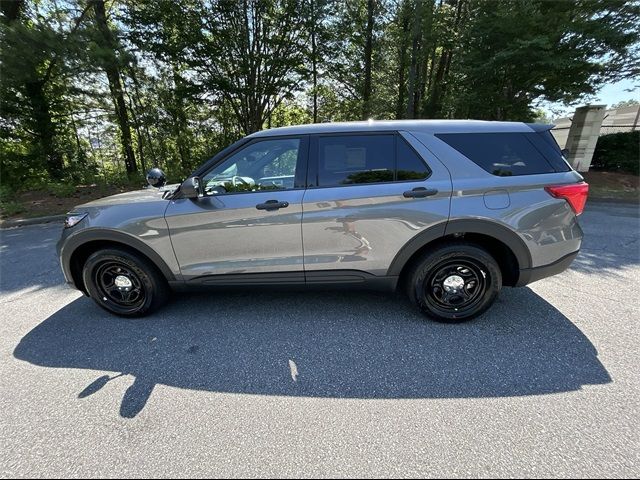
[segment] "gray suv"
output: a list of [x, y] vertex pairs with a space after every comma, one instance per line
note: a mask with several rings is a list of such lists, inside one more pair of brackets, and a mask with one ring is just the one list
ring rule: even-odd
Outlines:
[[490, 306], [503, 286], [518, 287], [565, 270], [578, 253], [583, 234], [577, 219], [586, 202], [588, 186], [564, 158], [547, 125], [473, 121], [372, 121], [307, 125], [261, 131], [236, 142], [206, 162], [180, 185], [164, 186], [164, 175], [156, 168], [147, 178], [156, 187], [118, 195], [81, 205], [68, 215], [58, 249], [65, 280], [95, 300], [102, 308], [121, 316], [142, 316], [159, 308], [174, 291], [207, 287], [258, 286], [344, 288], [365, 287], [393, 291], [401, 286], [420, 310], [433, 319], [451, 322], [465, 321], [482, 313]]

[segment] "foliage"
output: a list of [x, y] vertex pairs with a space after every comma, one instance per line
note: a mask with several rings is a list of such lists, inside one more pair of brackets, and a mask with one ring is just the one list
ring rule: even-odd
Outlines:
[[592, 162], [593, 166], [598, 169], [609, 171], [617, 171], [631, 173], [636, 175], [640, 175], [640, 131], [633, 131], [631, 132], [622, 132], [600, 136], [597, 143]]
[[25, 209], [24, 205], [18, 202], [10, 200], [0, 200], [0, 211], [3, 215], [8, 216], [16, 215], [23, 212]]
[[76, 187], [73, 184], [52, 182], [47, 185], [49, 192], [55, 195], [56, 197], [63, 198], [71, 196], [76, 191]]
[[0, 2], [0, 179], [12, 189], [43, 189], [65, 194], [76, 184], [124, 185], [142, 184], [144, 171], [153, 166], [164, 168], [170, 181], [179, 181], [207, 158], [245, 134], [266, 128], [311, 122], [406, 118], [467, 118], [542, 121], [538, 105], [541, 101], [575, 102], [596, 92], [602, 82], [640, 77], [639, 32], [640, 5], [637, 1], [583, 0], [577, 3], [559, 0], [245, 0], [7, 0]]
[[14, 193], [11, 188], [7, 185], [0, 185], [0, 202], [3, 202], [8, 201], [12, 198]]
[[635, 99], [629, 99], [627, 100], [618, 102], [612, 105], [611, 108], [620, 108], [632, 106], [640, 105], [640, 101]]

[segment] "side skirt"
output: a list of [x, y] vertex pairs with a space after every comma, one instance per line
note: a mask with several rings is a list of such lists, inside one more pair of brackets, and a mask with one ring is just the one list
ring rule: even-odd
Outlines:
[[365, 272], [354, 270], [332, 270], [328, 271], [290, 272], [211, 275], [192, 278], [182, 282], [168, 282], [173, 290], [180, 291], [223, 289], [234, 289], [246, 287], [284, 288], [319, 289], [337, 289], [345, 287], [356, 289], [383, 291], [395, 291], [399, 276], [378, 276]]

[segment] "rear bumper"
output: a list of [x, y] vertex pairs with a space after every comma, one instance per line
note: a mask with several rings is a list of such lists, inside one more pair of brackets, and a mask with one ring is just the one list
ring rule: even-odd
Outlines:
[[576, 251], [569, 254], [550, 264], [538, 267], [527, 269], [521, 269], [518, 281], [515, 286], [518, 287], [526, 285], [541, 279], [561, 273], [569, 267], [580, 251]]

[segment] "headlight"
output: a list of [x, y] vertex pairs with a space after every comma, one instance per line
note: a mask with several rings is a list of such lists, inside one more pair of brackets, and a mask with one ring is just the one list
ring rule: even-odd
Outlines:
[[74, 226], [84, 219], [88, 214], [89, 213], [70, 213], [65, 219], [64, 224], [64, 228], [70, 228]]

